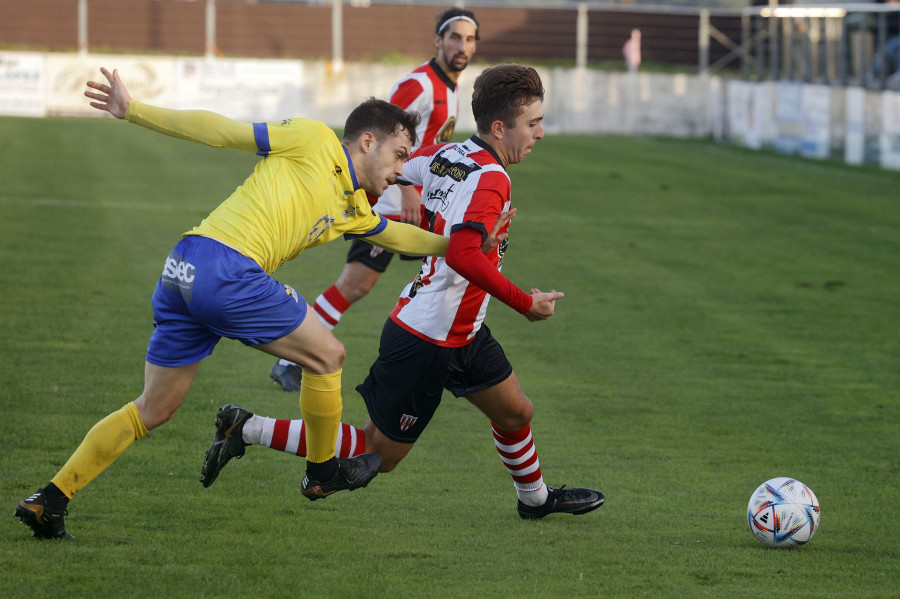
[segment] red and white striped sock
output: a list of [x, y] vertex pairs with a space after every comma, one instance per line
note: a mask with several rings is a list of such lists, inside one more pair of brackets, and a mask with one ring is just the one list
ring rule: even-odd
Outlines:
[[519, 500], [528, 505], [536, 507], [544, 504], [547, 499], [547, 488], [543, 480], [538, 457], [531, 433], [530, 424], [516, 432], [504, 432], [492, 422], [492, 429], [496, 447], [502, 461], [513, 479]]
[[[307, 455], [305, 423], [302, 419], [293, 420], [283, 419], [276, 419], [254, 416], [262, 420], [261, 427], [261, 433], [258, 444], [262, 445], [284, 452], [304, 457]], [[342, 422], [339, 428], [335, 450], [336, 456], [341, 458], [352, 457], [366, 452], [365, 436], [362, 430]]]
[[333, 285], [316, 298], [313, 308], [316, 315], [319, 319], [329, 330], [333, 330], [340, 320], [343, 314], [350, 306], [350, 302], [343, 296], [335, 285]]

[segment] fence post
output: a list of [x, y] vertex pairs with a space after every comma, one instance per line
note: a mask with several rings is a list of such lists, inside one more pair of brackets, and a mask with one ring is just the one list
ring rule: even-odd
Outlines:
[[755, 80], [760, 81], [765, 79], [764, 71], [766, 63], [764, 56], [763, 32], [766, 27], [764, 20], [760, 15], [755, 20], [754, 34], [755, 40], [755, 48], [754, 53], [755, 57], [754, 64], [754, 70], [756, 74]]
[[343, 36], [342, 13], [342, 0], [332, 0], [332, 62], [331, 66], [334, 73], [340, 73], [343, 69]]
[[579, 68], [585, 68], [587, 65], [588, 26], [588, 12], [586, 3], [580, 3], [577, 10], [576, 33], [576, 66]]
[[876, 75], [878, 89], [884, 89], [887, 78], [887, 69], [885, 45], [887, 40], [887, 25], [886, 21], [887, 17], [886, 13], [880, 12], [877, 16], [877, 31], [876, 54], [873, 60], [878, 61], [881, 67]]
[[211, 59], [215, 57], [216, 43], [216, 9], [215, 0], [206, 0], [205, 23], [205, 55], [207, 59]]
[[699, 16], [698, 41], [699, 50], [698, 63], [698, 73], [702, 75], [707, 73], [709, 66], [710, 25], [710, 14], [708, 9], [701, 9]]
[[741, 55], [741, 78], [745, 81], [749, 79], [749, 64], [748, 57], [751, 38], [750, 39], [751, 31], [750, 14], [744, 13], [741, 17], [741, 44], [740, 46], [742, 50]]
[[[780, 61], [778, 39], [778, 34], [779, 30], [778, 23], [778, 19], [773, 15], [767, 19], [768, 23], [768, 30], [769, 42], [768, 46], [769, 56], [769, 62], [768, 75], [769, 80], [777, 80], [780, 76]], [[774, 0], [770, 0], [770, 6], [772, 6]]]
[[78, 5], [78, 42], [79, 54], [83, 57], [87, 55], [89, 46], [88, 41], [88, 7], [87, 0], [79, 0]]

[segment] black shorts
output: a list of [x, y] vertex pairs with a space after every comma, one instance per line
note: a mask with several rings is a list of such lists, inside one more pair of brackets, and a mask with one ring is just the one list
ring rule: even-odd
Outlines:
[[465, 397], [503, 382], [512, 374], [513, 370], [501, 346], [492, 336], [488, 327], [483, 324], [473, 340], [466, 346], [455, 348], [442, 347], [426, 341], [403, 329], [389, 318], [383, 328], [378, 357], [364, 382], [356, 387], [366, 403], [369, 416], [378, 429], [394, 442], [414, 443], [422, 433], [436, 411], [445, 388], [458, 397]]
[[359, 239], [354, 239], [348, 252], [346, 262], [360, 262], [376, 272], [383, 273], [392, 259], [394, 254], [377, 246], [375, 246]]
[[[348, 252], [346, 263], [359, 262], [376, 272], [383, 273], [394, 256], [394, 254], [377, 246], [375, 246], [359, 239], [354, 239]], [[400, 255], [401, 260], [410, 260], [421, 261], [423, 257]]]

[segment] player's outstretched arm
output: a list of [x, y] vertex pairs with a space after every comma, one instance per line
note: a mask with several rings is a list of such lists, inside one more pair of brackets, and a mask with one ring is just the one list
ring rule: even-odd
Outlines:
[[541, 292], [538, 288], [531, 289], [532, 307], [524, 314], [528, 320], [534, 322], [540, 320], [545, 320], [554, 314], [556, 300], [561, 299], [565, 294], [554, 290], [550, 292]]
[[119, 119], [124, 119], [127, 113], [131, 98], [116, 69], [111, 73], [105, 68], [100, 68], [101, 72], [107, 80], [109, 84], [88, 81], [86, 85], [90, 88], [97, 90], [99, 93], [88, 91], [83, 92], [85, 96], [94, 100], [89, 104], [94, 108], [107, 112]]
[[90, 105], [96, 109], [105, 111], [120, 119], [124, 119], [152, 130], [174, 137], [215, 147], [227, 147], [257, 152], [258, 148], [252, 124], [239, 122], [214, 112], [199, 110], [176, 110], [158, 107], [132, 100], [116, 69], [111, 73], [106, 68], [101, 68], [101, 72], [107, 80], [108, 84], [91, 81], [87, 81], [87, 86], [95, 91], [84, 91], [85, 96], [94, 100]]
[[416, 226], [392, 221], [386, 221], [386, 227], [382, 232], [365, 238], [367, 242], [392, 252], [412, 256], [446, 256], [449, 239], [424, 230]]

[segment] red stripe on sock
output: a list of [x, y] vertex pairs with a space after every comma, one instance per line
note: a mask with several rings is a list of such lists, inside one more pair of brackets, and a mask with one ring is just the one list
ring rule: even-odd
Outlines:
[[538, 460], [538, 456], [536, 450], [530, 458], [520, 464], [512, 465], [504, 461], [508, 468], [519, 471], [524, 470], [531, 466]]
[[359, 455], [366, 453], [366, 442], [365, 435], [362, 429], [356, 429], [357, 436], [356, 439], [356, 447], [354, 452], [354, 456]]
[[307, 455], [306, 436], [306, 423], [304, 420], [301, 424], [300, 437], [297, 451], [296, 455], [305, 457]]
[[530, 425], [527, 425], [518, 431], [512, 432], [508, 432], [500, 430], [492, 423], [493, 436], [500, 442], [505, 445], [514, 445], [525, 440], [530, 435]]
[[[538, 455], [532, 437], [522, 448], [514, 452], [506, 452], [497, 447], [497, 451], [507, 469], [512, 471], [512, 478], [517, 483], [525, 484], [537, 482], [542, 476], [540, 466], [533, 472], [522, 475], [514, 474], [528, 469], [538, 461]], [[530, 424], [518, 431], [512, 432], [500, 431], [492, 422], [493, 437], [502, 445], [511, 446], [521, 443], [530, 437]], [[511, 465], [504, 460], [515, 460], [520, 458], [533, 450], [533, 455], [521, 464]]]
[[526, 454], [534, 445], [532, 440], [532, 442], [526, 445], [516, 452], [506, 452], [501, 450], [497, 448], [498, 453], [504, 458], [513, 460], [518, 458]]
[[341, 446], [336, 453], [339, 457], [351, 457], [351, 448], [352, 440], [351, 436], [352, 434], [351, 429], [354, 428], [345, 423], [341, 423]]
[[339, 322], [331, 316], [324, 310], [320, 307], [318, 303], [313, 304], [313, 308], [318, 316], [323, 320], [334, 326]]
[[529, 483], [535, 482], [540, 479], [542, 475], [539, 467], [538, 469], [531, 473], [525, 476], [514, 476], [512, 477], [515, 482], [524, 484]]
[[279, 419], [275, 422], [272, 439], [270, 447], [280, 451], [285, 451], [290, 427], [290, 420]]
[[350, 305], [349, 301], [341, 294], [336, 285], [331, 285], [322, 295], [335, 309], [342, 313], [348, 309]]

